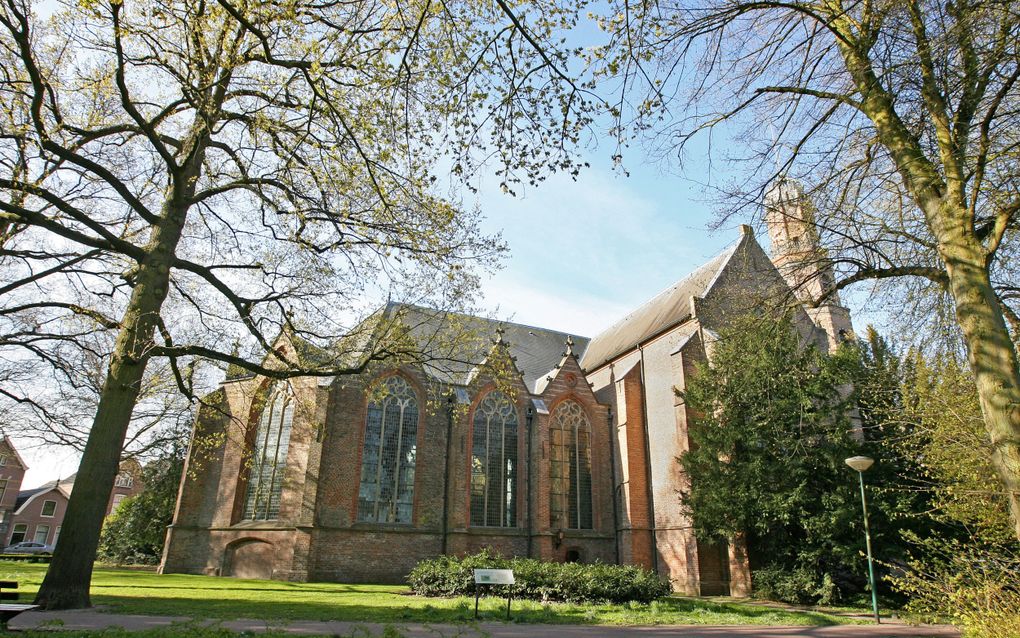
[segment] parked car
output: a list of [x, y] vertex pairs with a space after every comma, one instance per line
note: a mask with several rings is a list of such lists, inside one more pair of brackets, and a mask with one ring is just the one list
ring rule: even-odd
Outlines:
[[23, 541], [7, 547], [3, 551], [6, 553], [43, 554], [52, 554], [55, 546], [32, 541]]

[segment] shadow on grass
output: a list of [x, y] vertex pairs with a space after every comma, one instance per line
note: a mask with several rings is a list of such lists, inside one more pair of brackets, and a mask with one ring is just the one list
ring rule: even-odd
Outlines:
[[[93, 603], [104, 607], [110, 613], [285, 621], [307, 620], [382, 623], [428, 623], [457, 624], [474, 622], [474, 599], [437, 599], [404, 597], [401, 604], [383, 600], [376, 604], [360, 602], [344, 596], [331, 600], [290, 601], [221, 599], [206, 597], [160, 597], [151, 593], [143, 597], [110, 596], [97, 592], [93, 597]], [[716, 624], [797, 624], [809, 626], [827, 626], [841, 623], [823, 614], [810, 612], [791, 614], [768, 608], [677, 598], [668, 598], [648, 604], [633, 603], [622, 605], [581, 605], [515, 600], [511, 611], [512, 623], [595, 625]], [[505, 622], [505, 598], [482, 598], [479, 619], [485, 622]]]
[[[366, 623], [470, 623], [474, 621], [474, 598], [432, 599], [409, 595], [405, 586], [326, 583], [294, 583], [260, 580], [239, 580], [196, 575], [158, 575], [154, 573], [97, 568], [92, 582], [92, 602], [113, 613], [216, 619], [245, 619], [289, 622], [303, 620]], [[515, 622], [566, 625], [639, 625], [706, 624], [727, 625], [753, 624], [827, 626], [847, 622], [822, 613], [809, 611], [789, 612], [762, 605], [679, 597], [671, 597], [648, 604], [636, 603], [609, 605], [546, 603], [514, 599], [511, 619]], [[32, 598], [45, 571], [40, 569], [17, 569], [20, 565], [0, 564], [0, 576], [12, 576], [22, 583], [22, 599]], [[501, 598], [482, 598], [479, 621], [504, 622], [506, 601]]]

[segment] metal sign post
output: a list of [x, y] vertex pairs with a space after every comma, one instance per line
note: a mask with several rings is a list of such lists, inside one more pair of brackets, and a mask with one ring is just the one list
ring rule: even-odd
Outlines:
[[[476, 598], [475, 613], [475, 619], [478, 618], [479, 599], [481, 591], [481, 586], [487, 586], [491, 588], [492, 585], [510, 586], [515, 584], [515, 579], [512, 570], [504, 569], [474, 569], [474, 578]], [[510, 621], [510, 615], [512, 595], [512, 589], [507, 589], [507, 607], [506, 618]]]

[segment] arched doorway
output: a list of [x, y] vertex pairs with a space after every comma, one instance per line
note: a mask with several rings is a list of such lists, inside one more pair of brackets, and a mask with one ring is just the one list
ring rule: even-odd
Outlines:
[[223, 568], [221, 572], [223, 576], [248, 579], [271, 579], [273, 574], [275, 558], [272, 543], [259, 539], [247, 538], [232, 542], [226, 548], [224, 554]]

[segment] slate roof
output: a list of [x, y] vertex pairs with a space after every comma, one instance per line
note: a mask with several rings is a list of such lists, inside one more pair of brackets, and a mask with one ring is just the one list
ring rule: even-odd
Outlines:
[[691, 318], [691, 297], [703, 297], [734, 254], [750, 234], [746, 234], [736, 242], [695, 270], [593, 338], [581, 360], [581, 367], [587, 372], [593, 371], [652, 337]]
[[[572, 341], [572, 350], [578, 357], [582, 356], [589, 342], [588, 338], [564, 332], [510, 322], [396, 302], [390, 302], [371, 315], [329, 348], [319, 348], [292, 333], [289, 337], [303, 363], [310, 365], [335, 366], [355, 366], [371, 351], [373, 343], [395, 338], [399, 347], [399, 339], [405, 330], [414, 341], [414, 349], [424, 355], [426, 372], [440, 382], [464, 386], [471, 383], [480, 366], [492, 354], [497, 338], [505, 345], [530, 393], [537, 394], [538, 382], [555, 371], [566, 353], [568, 338]], [[252, 373], [232, 365], [224, 382], [250, 378]], [[332, 380], [324, 377], [320, 383], [327, 384]]]
[[[67, 479], [49, 481], [35, 488], [19, 491], [15, 503], [14, 509], [16, 514], [20, 514], [22, 509], [29, 501], [42, 494], [56, 490], [66, 498], [68, 498], [73, 487], [73, 475]], [[67, 484], [70, 478], [72, 484]]]
[[56, 481], [52, 481], [40, 486], [32, 489], [19, 491], [14, 506], [15, 510], [20, 509], [24, 503], [37, 494], [52, 490], [56, 485]]
[[581, 356], [589, 344], [588, 338], [563, 332], [521, 324], [403, 304], [391, 304], [388, 311], [399, 318], [419, 343], [433, 347], [438, 361], [426, 368], [431, 375], [442, 381], [459, 385], [467, 385], [478, 367], [490, 353], [497, 338], [501, 337], [531, 393], [536, 393], [538, 382], [550, 373], [563, 359], [568, 338], [573, 341], [573, 352]]

